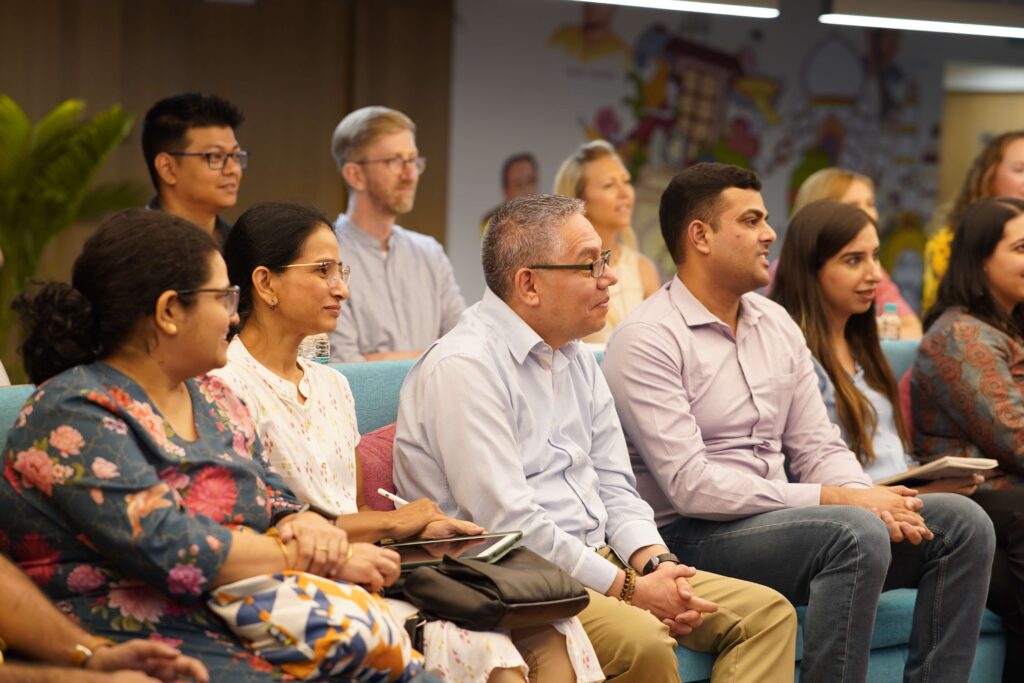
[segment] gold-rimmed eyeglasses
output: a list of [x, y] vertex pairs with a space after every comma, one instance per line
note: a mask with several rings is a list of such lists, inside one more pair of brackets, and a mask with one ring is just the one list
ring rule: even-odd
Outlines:
[[329, 260], [305, 263], [298, 263], [281, 266], [281, 268], [308, 267], [316, 267], [314, 272], [318, 272], [326, 281], [328, 285], [333, 286], [343, 281], [347, 285], [349, 281], [351, 273], [351, 266], [346, 265], [339, 261]]

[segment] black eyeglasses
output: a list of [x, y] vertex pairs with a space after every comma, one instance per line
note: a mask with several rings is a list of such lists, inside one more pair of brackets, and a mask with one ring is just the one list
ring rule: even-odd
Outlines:
[[210, 170], [222, 170], [229, 159], [234, 160], [242, 171], [247, 168], [249, 153], [245, 151], [233, 152], [168, 152], [171, 156], [182, 157], [204, 157]]
[[240, 294], [240, 287], [236, 285], [225, 288], [202, 288], [182, 290], [178, 290], [178, 295], [183, 295], [205, 293], [214, 293], [218, 295], [230, 317], [237, 313]]
[[422, 156], [407, 158], [397, 156], [385, 159], [357, 161], [353, 162], [359, 165], [378, 164], [384, 164], [392, 173], [397, 174], [403, 172], [408, 165], [413, 165], [419, 175], [424, 172], [426, 164], [426, 157]]
[[341, 282], [348, 284], [351, 273], [351, 267], [340, 262], [340, 261], [326, 260], [325, 261], [305, 263], [298, 263], [281, 266], [281, 268], [287, 268], [311, 266], [314, 267], [321, 277], [325, 278], [328, 285], [333, 286]]
[[596, 279], [601, 277], [610, 261], [611, 257], [611, 250], [606, 250], [600, 253], [600, 257], [589, 264], [565, 265], [533, 264], [527, 267], [533, 269], [566, 270], [573, 270], [590, 271], [590, 276]]

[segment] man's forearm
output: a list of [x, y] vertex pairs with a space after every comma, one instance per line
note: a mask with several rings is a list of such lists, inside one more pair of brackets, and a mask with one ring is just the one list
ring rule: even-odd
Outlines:
[[629, 560], [630, 565], [637, 571], [641, 572], [651, 558], [663, 554], [671, 552], [665, 545], [651, 545], [640, 548], [633, 553]]
[[2, 664], [0, 668], [0, 683], [100, 683], [108, 678], [105, 673], [69, 668], [46, 666], [38, 666], [15, 664]]
[[0, 612], [0, 635], [11, 650], [33, 659], [62, 664], [69, 662], [75, 644], [86, 642], [91, 637], [56, 608], [40, 590], [36, 584], [4, 557], [0, 555], [0, 595], [10, 596], [8, 604]]

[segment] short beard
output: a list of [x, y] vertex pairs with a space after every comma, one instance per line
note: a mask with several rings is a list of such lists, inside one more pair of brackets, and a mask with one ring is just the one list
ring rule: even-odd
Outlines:
[[415, 197], [415, 193], [411, 196], [407, 206], [396, 201], [391, 201], [386, 195], [373, 191], [369, 191], [367, 195], [373, 205], [381, 212], [396, 216], [410, 212], [413, 208]]

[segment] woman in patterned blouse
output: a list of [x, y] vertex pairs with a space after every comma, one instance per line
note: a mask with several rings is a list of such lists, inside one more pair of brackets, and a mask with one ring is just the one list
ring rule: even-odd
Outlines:
[[[221, 382], [202, 374], [226, 362], [228, 324], [236, 320], [238, 288], [229, 286], [226, 266], [212, 238], [184, 220], [159, 212], [139, 209], [114, 215], [89, 239], [74, 266], [72, 285], [52, 283], [16, 302], [26, 335], [23, 350], [26, 369], [38, 387], [21, 411], [4, 447], [0, 485], [0, 551], [12, 556], [45, 593], [93, 633], [119, 639], [140, 634], [169, 643], [206, 663], [213, 681], [278, 681], [283, 673], [246, 650], [204, 605], [210, 589], [239, 580], [291, 568], [358, 583], [374, 590], [398, 577], [397, 554], [366, 544], [349, 544], [345, 533], [318, 514], [306, 511], [283, 481], [268, 466], [247, 409]], [[276, 525], [284, 545], [264, 532]]]
[[1024, 486], [1024, 358], [1024, 232], [1024, 200], [999, 196], [982, 200], [967, 209], [955, 232], [948, 269], [938, 287], [937, 300], [925, 318], [925, 332], [911, 375], [912, 430], [914, 450], [919, 459], [927, 461], [946, 456], [996, 458], [1001, 465], [972, 497], [988, 512], [996, 527], [997, 545], [990, 591], [990, 606], [1003, 617], [1011, 638], [1007, 650], [1006, 681], [1024, 679]]

